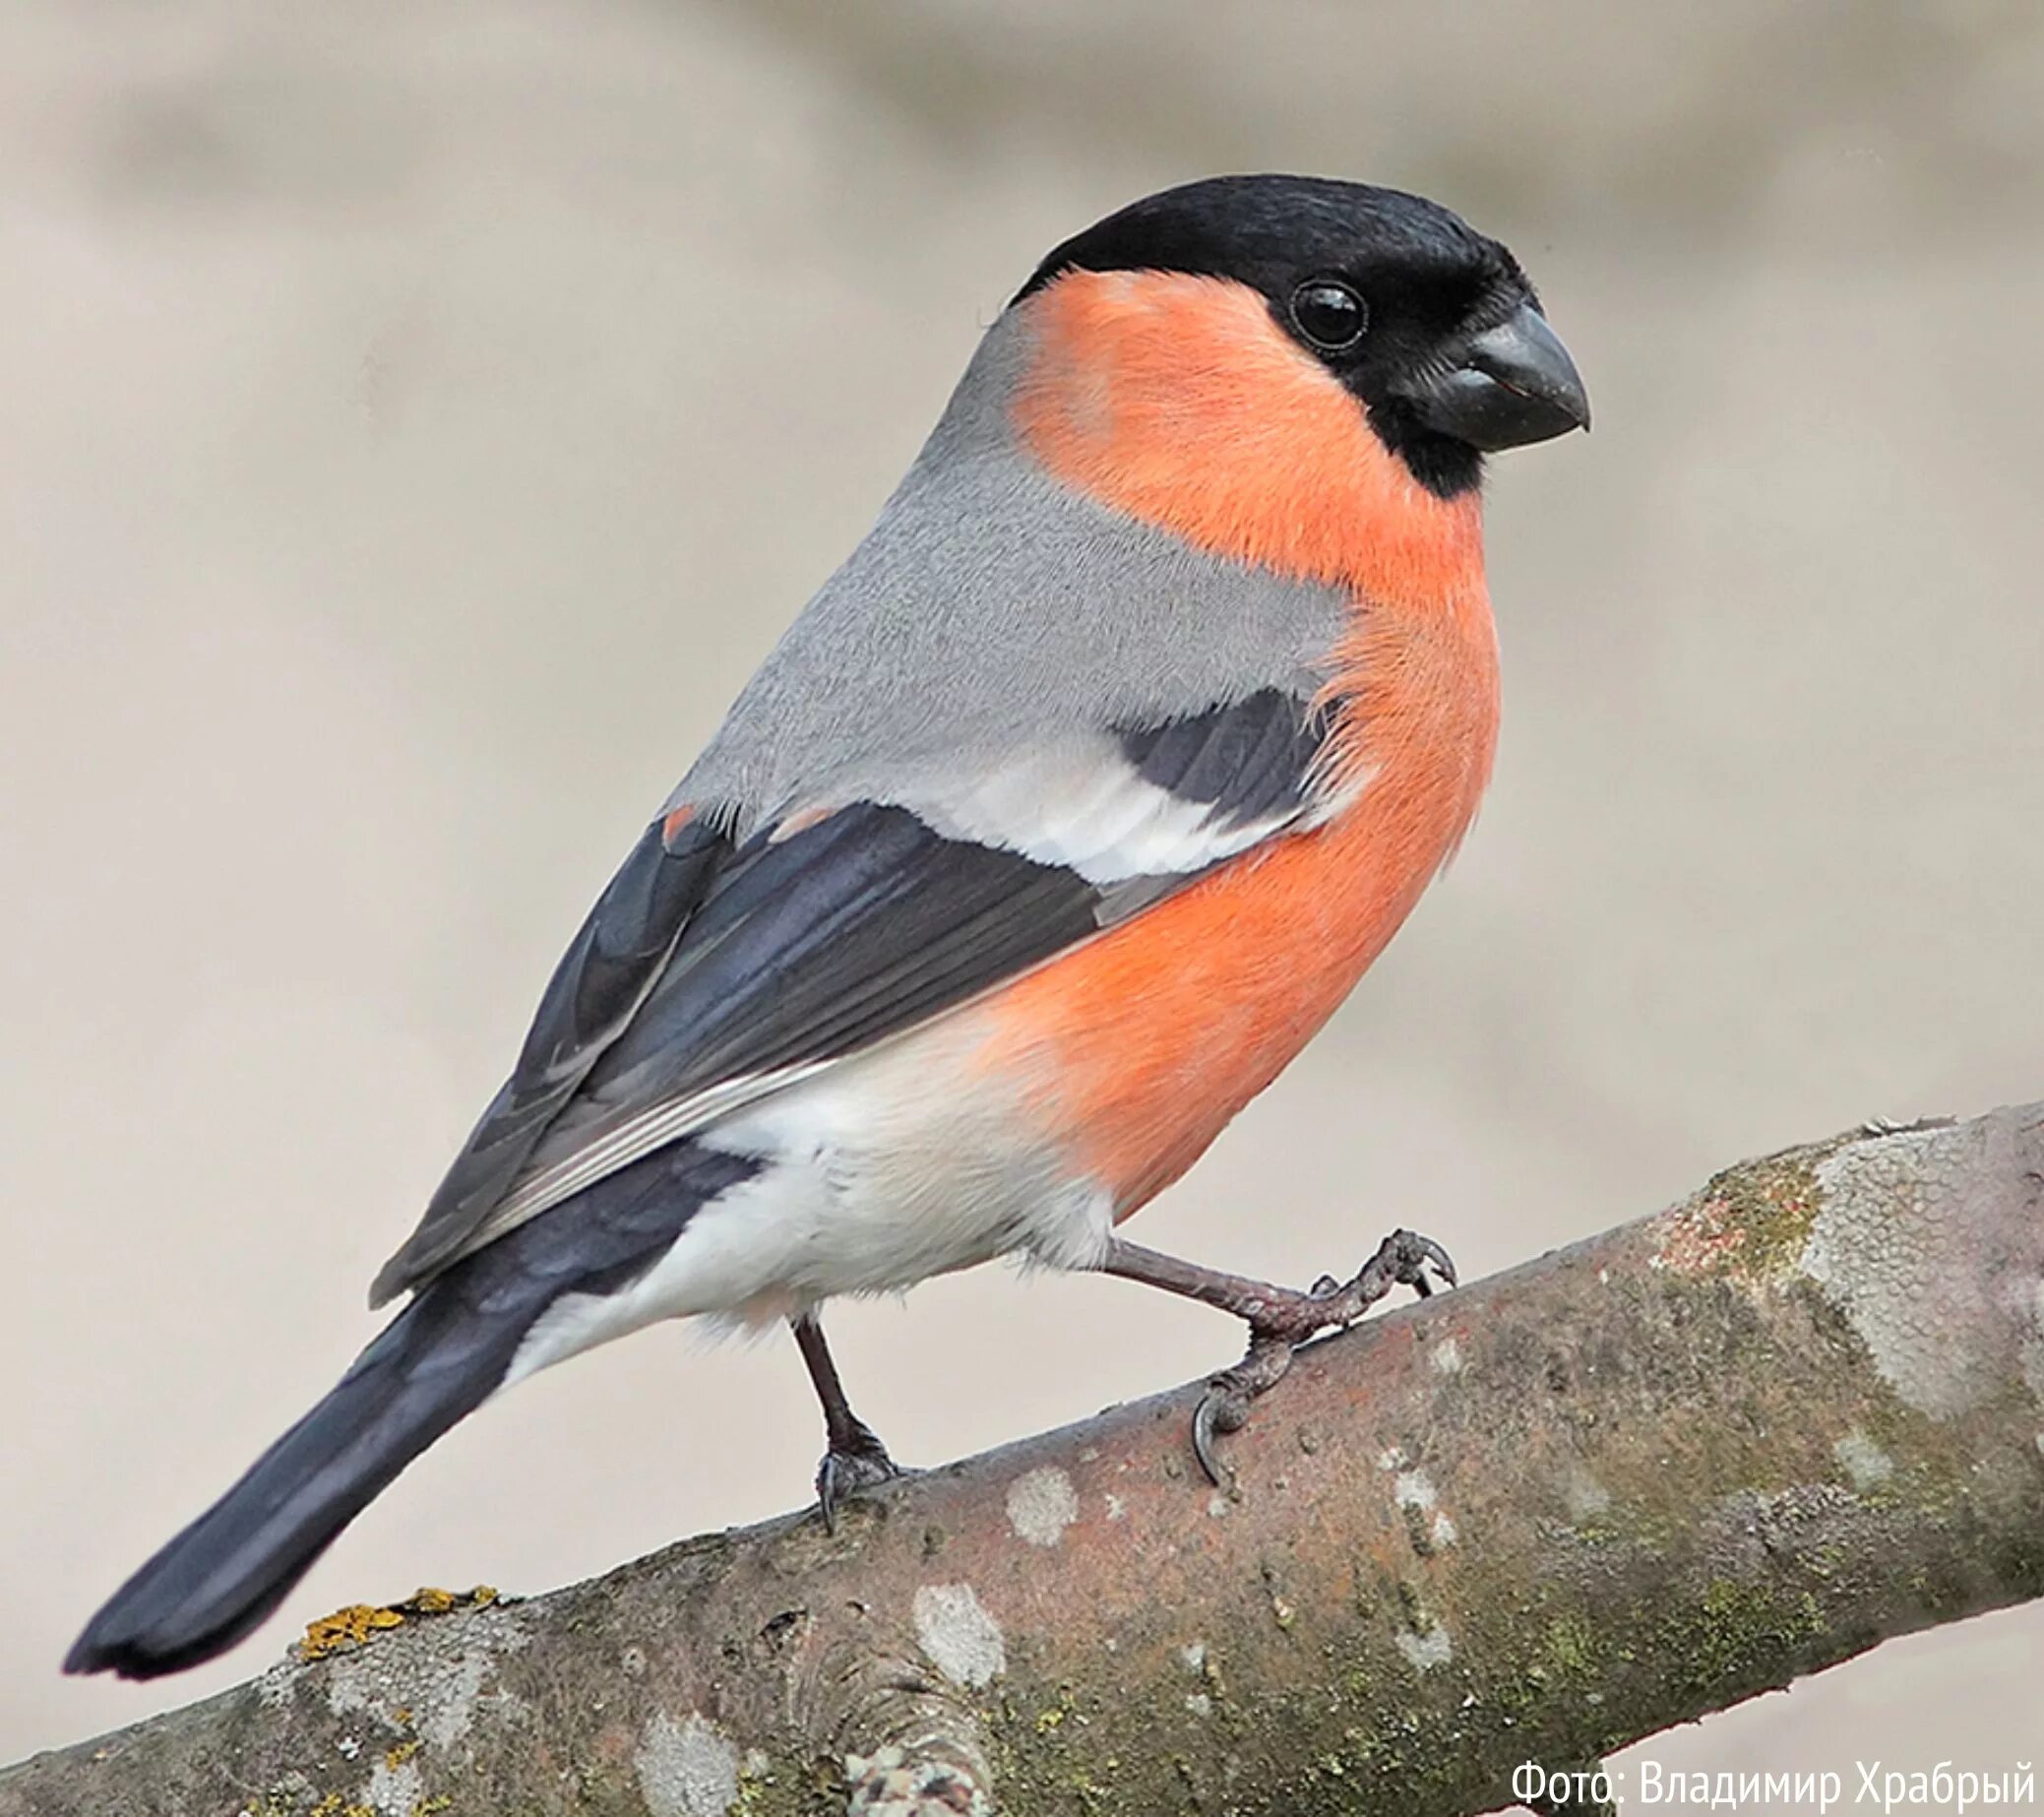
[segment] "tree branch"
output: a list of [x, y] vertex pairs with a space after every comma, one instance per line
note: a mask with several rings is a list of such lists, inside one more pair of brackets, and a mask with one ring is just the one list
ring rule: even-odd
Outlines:
[[810, 1515], [682, 1543], [596, 1580], [530, 1600], [414, 1620], [331, 1659], [279, 1665], [237, 1691], [0, 1774], [0, 1817], [250, 1812], [255, 1817], [608, 1812], [683, 1817], [1005, 1812], [1476, 1812], [1509, 1802], [1512, 1768], [1528, 1759], [1568, 1768], [1910, 1631], [2044, 1593], [2044, 1104], [1966, 1122], [1851, 1136], [1731, 1168], [1680, 1207], [1314, 1347], [1230, 1445], [1241, 1492], [1215, 1494], [1192, 1469], [1185, 1432], [1197, 1390], [1181, 1391], [893, 1486], [850, 1507], [834, 1538]]

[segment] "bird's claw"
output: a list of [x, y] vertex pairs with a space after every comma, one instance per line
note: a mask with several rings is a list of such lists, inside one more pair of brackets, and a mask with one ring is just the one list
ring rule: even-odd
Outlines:
[[815, 1483], [820, 1513], [827, 1533], [835, 1535], [837, 1511], [848, 1496], [903, 1474], [875, 1434], [861, 1423], [853, 1430], [834, 1438], [818, 1468]]
[[1191, 1432], [1193, 1450], [1203, 1472], [1216, 1487], [1224, 1486], [1224, 1478], [1214, 1448], [1214, 1441], [1220, 1434], [1238, 1429], [1247, 1420], [1248, 1401], [1239, 1391], [1226, 1387], [1220, 1377], [1210, 1379], [1193, 1417]]
[[1226, 1479], [1213, 1443], [1219, 1436], [1239, 1430], [1247, 1422], [1253, 1402], [1277, 1384], [1291, 1367], [1294, 1346], [1290, 1340], [1254, 1332], [1250, 1347], [1240, 1363], [1211, 1377], [1193, 1418], [1192, 1435], [1193, 1449], [1204, 1472], [1216, 1487], [1226, 1487]]
[[1458, 1284], [1455, 1263], [1442, 1245], [1411, 1230], [1399, 1229], [1389, 1235], [1353, 1279], [1344, 1284], [1323, 1274], [1308, 1290], [1262, 1306], [1250, 1320], [1252, 1342], [1242, 1362], [1211, 1377], [1192, 1420], [1192, 1445], [1203, 1472], [1219, 1488], [1227, 1482], [1215, 1450], [1215, 1440], [1246, 1425], [1252, 1404], [1288, 1373], [1295, 1345], [1330, 1327], [1346, 1327], [1401, 1284], [1425, 1298], [1435, 1290], [1430, 1274], [1451, 1289]]
[[1264, 1330], [1300, 1342], [1326, 1327], [1351, 1325], [1398, 1284], [1408, 1286], [1424, 1298], [1436, 1289], [1430, 1274], [1450, 1288], [1459, 1282], [1454, 1260], [1440, 1243], [1407, 1229], [1397, 1229], [1385, 1238], [1369, 1261], [1345, 1284], [1323, 1275], [1305, 1294], [1293, 1296], [1270, 1309], [1267, 1319], [1251, 1319], [1253, 1332]]
[[1411, 1287], [1422, 1297], [1430, 1296], [1434, 1289], [1427, 1276], [1430, 1268], [1449, 1288], [1458, 1285], [1458, 1276], [1452, 1258], [1441, 1244], [1412, 1231], [1399, 1229], [1386, 1239], [1373, 1263], [1382, 1262], [1392, 1270], [1392, 1281]]

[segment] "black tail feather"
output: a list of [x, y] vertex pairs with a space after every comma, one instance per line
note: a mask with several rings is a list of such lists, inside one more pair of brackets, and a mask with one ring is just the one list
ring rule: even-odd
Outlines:
[[480, 1403], [501, 1380], [528, 1319], [483, 1332], [452, 1333], [430, 1288], [374, 1341], [338, 1386], [262, 1456], [225, 1495], [152, 1557], [96, 1614], [63, 1662], [66, 1672], [112, 1670], [127, 1677], [150, 1677], [181, 1669], [225, 1650], [263, 1621], [350, 1521], [426, 1446]]
[[93, 1617], [64, 1660], [67, 1673], [110, 1671], [132, 1678], [154, 1677], [196, 1664], [226, 1650], [263, 1621], [354, 1517], [432, 1442], [498, 1388], [536, 1319], [564, 1292], [608, 1293], [633, 1279], [663, 1253], [700, 1206], [758, 1170], [751, 1160], [683, 1143], [645, 1159], [468, 1257], [426, 1285], [364, 1351], [336, 1388], [266, 1452], [225, 1495], [152, 1557]]

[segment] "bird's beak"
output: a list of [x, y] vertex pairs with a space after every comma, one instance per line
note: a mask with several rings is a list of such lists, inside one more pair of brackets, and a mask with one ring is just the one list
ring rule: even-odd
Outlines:
[[1454, 366], [1421, 380], [1405, 394], [1423, 423], [1488, 453], [1550, 439], [1575, 428], [1589, 428], [1590, 412], [1586, 391], [1566, 346], [1529, 302], [1505, 321], [1465, 342]]

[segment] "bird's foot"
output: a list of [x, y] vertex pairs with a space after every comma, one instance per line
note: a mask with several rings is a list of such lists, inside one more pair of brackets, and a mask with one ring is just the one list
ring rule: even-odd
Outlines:
[[826, 1531], [835, 1535], [837, 1511], [845, 1499], [861, 1490], [903, 1474], [877, 1436], [861, 1422], [853, 1418], [840, 1429], [831, 1432], [829, 1447], [818, 1468], [815, 1482], [819, 1506]]
[[1245, 1425], [1253, 1403], [1276, 1385], [1289, 1370], [1295, 1347], [1322, 1331], [1351, 1325], [1397, 1284], [1409, 1285], [1423, 1298], [1433, 1292], [1429, 1269], [1452, 1288], [1458, 1279], [1453, 1262], [1441, 1244], [1403, 1228], [1390, 1234], [1354, 1278], [1344, 1284], [1325, 1275], [1304, 1292], [1270, 1289], [1237, 1309], [1250, 1325], [1251, 1342], [1242, 1362], [1211, 1377], [1192, 1422], [1192, 1443], [1203, 1471], [1217, 1487], [1226, 1484], [1214, 1440]]

